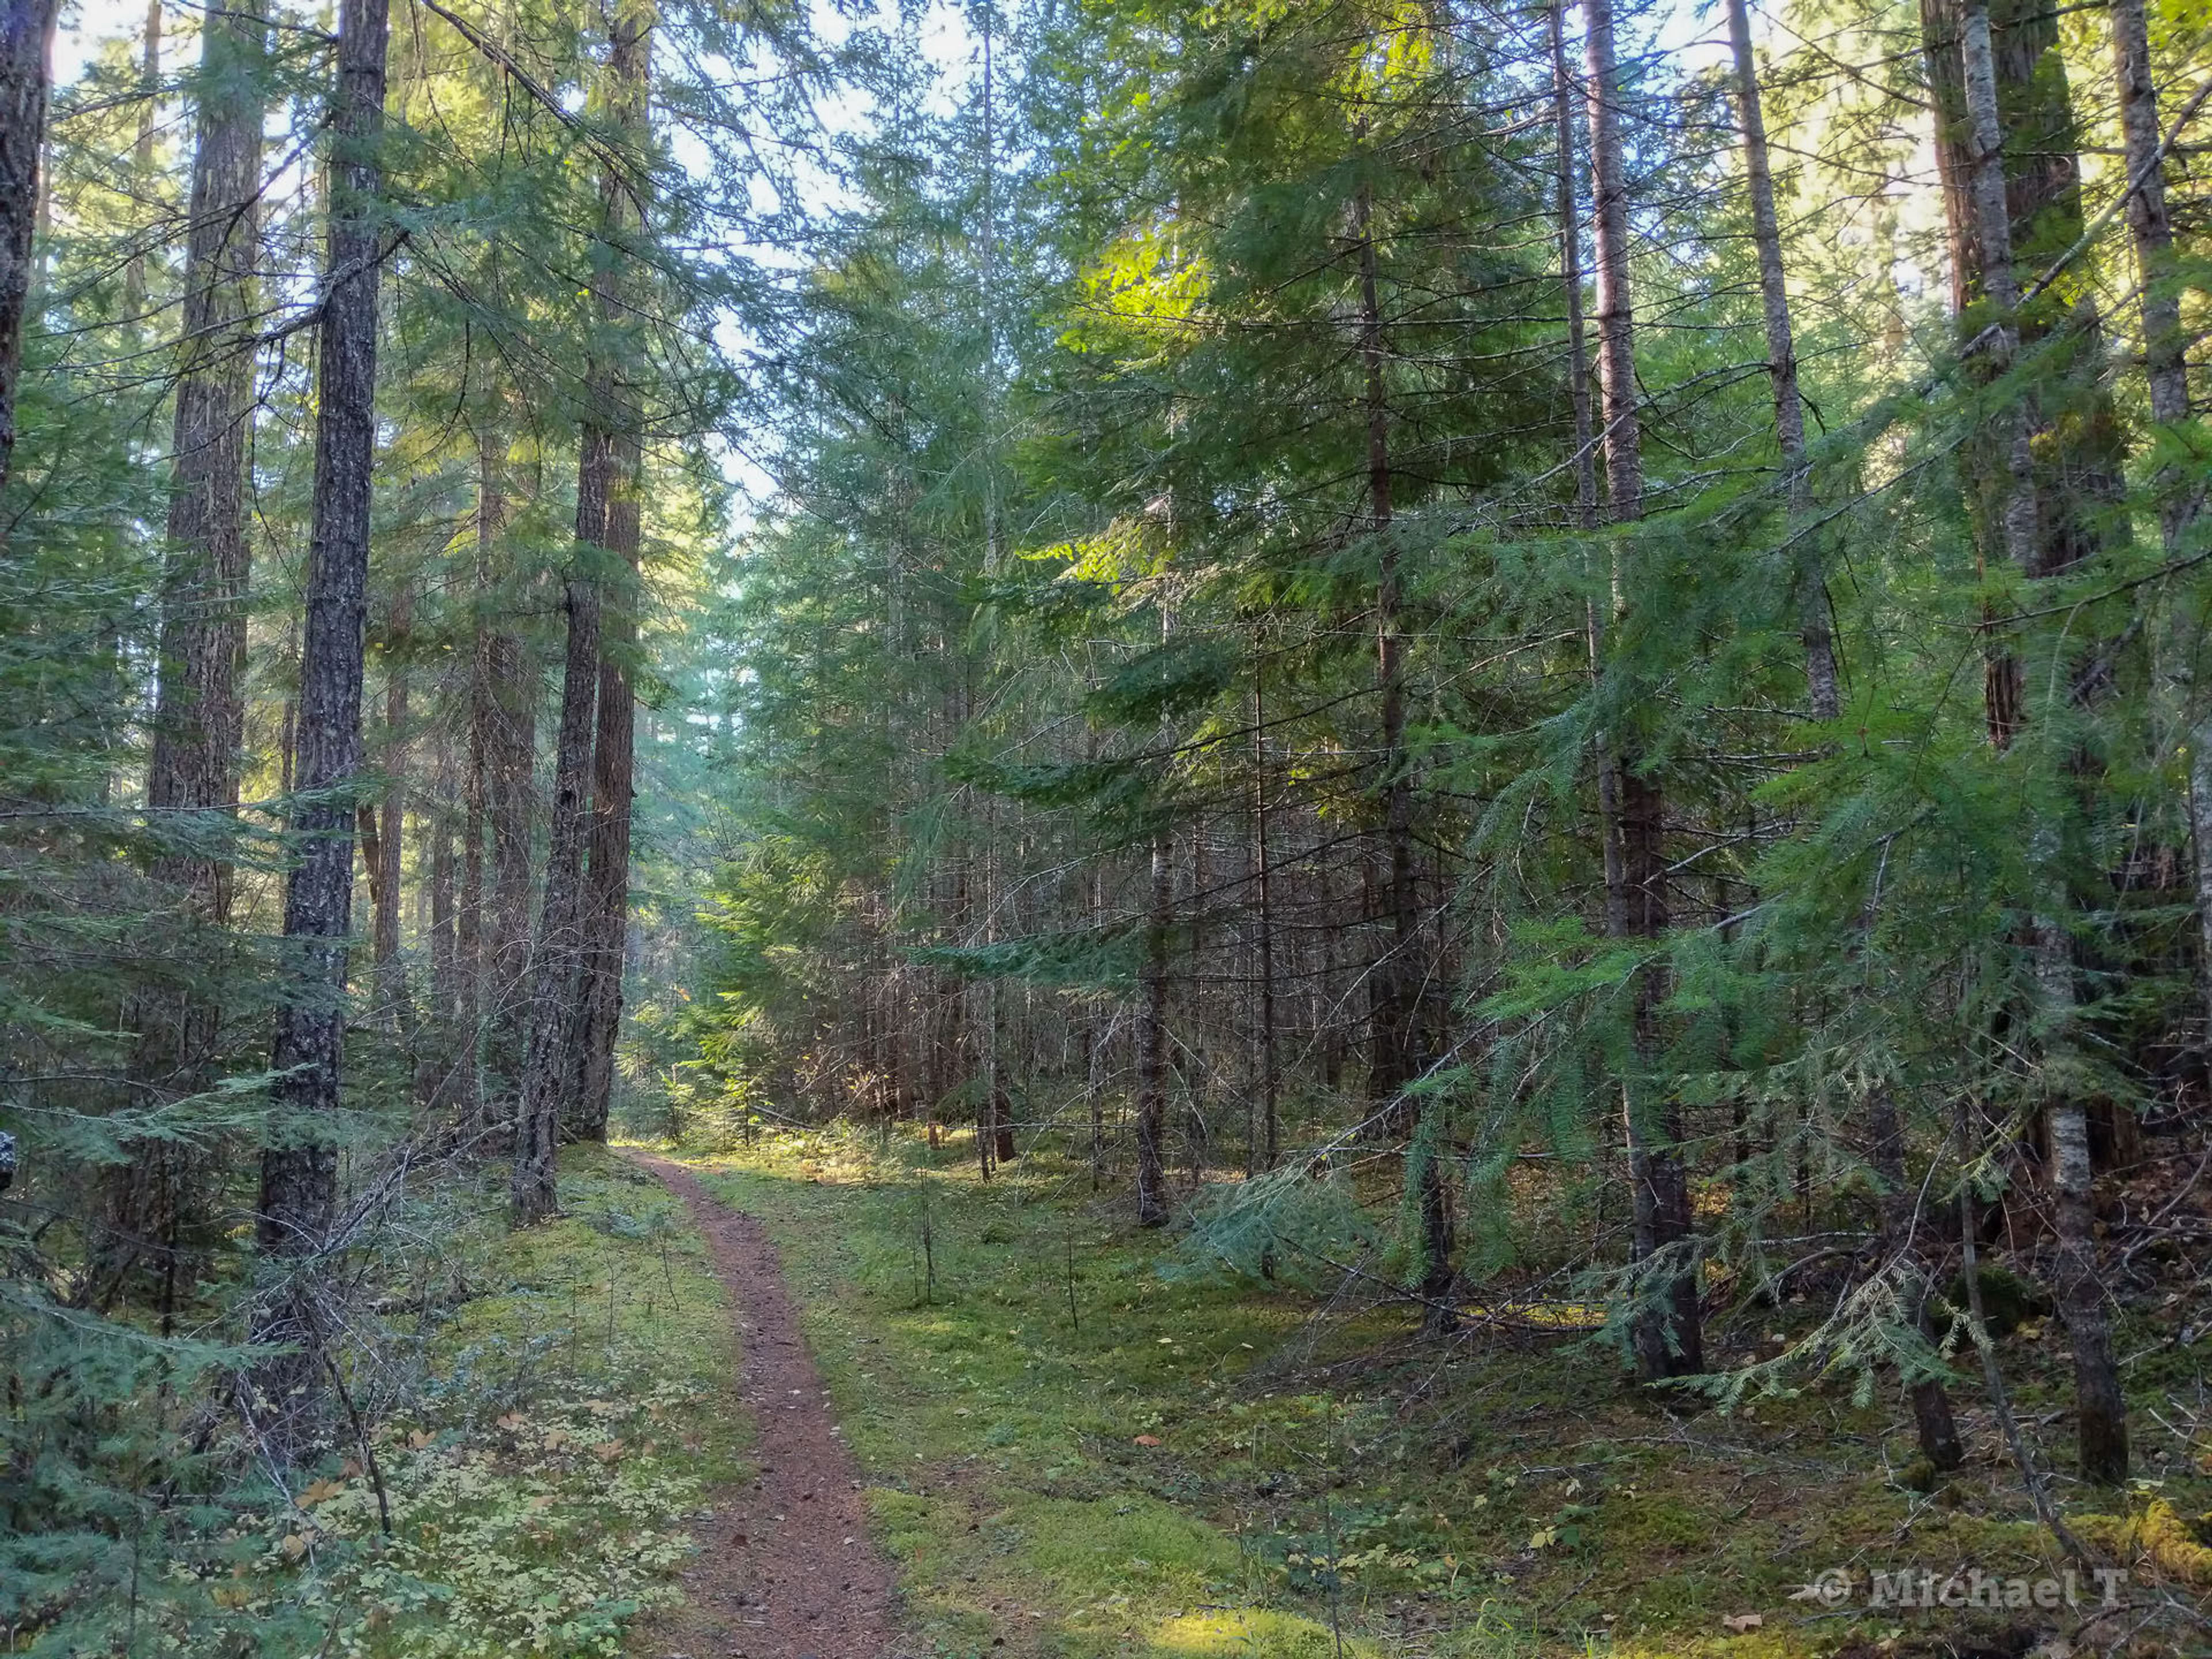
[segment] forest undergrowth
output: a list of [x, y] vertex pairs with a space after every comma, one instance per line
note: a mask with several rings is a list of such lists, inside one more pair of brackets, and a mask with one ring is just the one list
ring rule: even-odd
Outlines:
[[[727, 1300], [679, 1206], [655, 1182], [594, 1146], [563, 1154], [568, 1210], [545, 1226], [509, 1234], [468, 1180], [424, 1192], [398, 1217], [362, 1317], [382, 1321], [381, 1336], [343, 1389], [348, 1428], [332, 1449], [272, 1479], [235, 1440], [239, 1425], [190, 1413], [174, 1388], [150, 1383], [125, 1411], [85, 1425], [101, 1431], [115, 1502], [138, 1504], [134, 1522], [46, 1540], [48, 1567], [75, 1575], [76, 1601], [27, 1600], [71, 1633], [75, 1652], [169, 1653], [209, 1659], [271, 1652], [348, 1659], [502, 1659], [524, 1653], [574, 1659], [620, 1653], [636, 1613], [668, 1600], [693, 1542], [688, 1529], [711, 1486], [738, 1474], [746, 1426], [732, 1403], [731, 1325]], [[0, 1632], [0, 1652], [42, 1651], [37, 1626]]]
[[[2185, 1645], [2212, 1581], [2212, 1559], [2190, 1533], [2212, 1504], [2200, 1370], [2187, 1348], [2212, 1312], [2212, 1290], [2192, 1278], [2121, 1328], [2148, 1474], [2124, 1493], [2061, 1492], [2072, 1523], [2125, 1572], [2111, 1607], [2086, 1575], [2058, 1610], [1867, 1606], [1871, 1574], [1911, 1571], [2066, 1583], [1984, 1403], [1960, 1390], [1966, 1467], [1941, 1482], [1915, 1467], [1911, 1417], [1893, 1385], [1858, 1399], [1848, 1380], [1749, 1395], [1732, 1411], [1639, 1388], [1566, 1310], [1468, 1317], [1456, 1337], [1425, 1340], [1407, 1298], [1352, 1277], [1319, 1293], [1241, 1277], [1202, 1257], [1195, 1240], [1135, 1229], [1079, 1162], [1040, 1151], [981, 1181], [960, 1136], [936, 1147], [905, 1127], [771, 1132], [695, 1164], [719, 1197], [763, 1217], [777, 1241], [919, 1630], [941, 1655], [1612, 1655], [2054, 1654], [2158, 1627]], [[2039, 1439], [2058, 1431], [2070, 1376], [2049, 1323], [2016, 1310], [1998, 1349], [2016, 1410]], [[1717, 1355], [1750, 1366], [1820, 1318], [1818, 1294], [1800, 1292], [1713, 1322]], [[1840, 1606], [1804, 1594], [1842, 1571], [1860, 1588]]]

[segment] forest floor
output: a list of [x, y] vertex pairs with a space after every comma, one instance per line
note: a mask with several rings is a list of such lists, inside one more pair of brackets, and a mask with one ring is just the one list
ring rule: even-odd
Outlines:
[[[959, 1150], [837, 1132], [765, 1137], [741, 1153], [654, 1164], [692, 1203], [733, 1289], [761, 1480], [727, 1490], [687, 1583], [692, 1610], [633, 1633], [641, 1659], [1155, 1659], [1541, 1656], [1986, 1656], [2212, 1651], [2212, 1551], [2202, 1547], [2212, 1494], [2203, 1332], [2206, 1286], [2124, 1329], [2145, 1478], [2125, 1495], [2059, 1487], [2069, 1512], [2126, 1574], [2109, 1601], [2086, 1573], [2070, 1581], [2033, 1521], [1978, 1389], [1958, 1391], [1970, 1465], [1932, 1492], [1914, 1489], [1909, 1420], [1892, 1386], [1857, 1401], [1849, 1382], [1747, 1401], [1732, 1412], [1668, 1407], [1625, 1383], [1615, 1361], [1576, 1334], [1485, 1328], [1443, 1346], [1419, 1340], [1410, 1310], [1235, 1281], [1125, 1222], [1078, 1165], [1030, 1158], [984, 1185]], [[2034, 1431], [2063, 1433], [2063, 1342], [2032, 1321], [2004, 1345], [2018, 1407]], [[1979, 1568], [1996, 1607], [1876, 1605], [1873, 1574], [1966, 1575]], [[1789, 1307], [1761, 1313], [1751, 1353], [1801, 1313]], [[842, 1597], [849, 1621], [805, 1616]], [[1848, 1580], [1846, 1594], [1824, 1601], [1807, 1589]], [[2060, 1604], [2033, 1604], [2047, 1580]]]

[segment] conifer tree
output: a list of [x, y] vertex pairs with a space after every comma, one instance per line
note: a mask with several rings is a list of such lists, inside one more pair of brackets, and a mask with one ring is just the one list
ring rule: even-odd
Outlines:
[[256, 1235], [264, 1255], [281, 1275], [255, 1322], [256, 1340], [290, 1349], [264, 1362], [257, 1380], [276, 1443], [289, 1449], [306, 1431], [305, 1411], [319, 1395], [326, 1334], [316, 1313], [318, 1261], [337, 1216], [336, 1142], [345, 1016], [345, 942], [351, 921], [354, 794], [360, 789], [368, 571], [375, 433], [378, 286], [386, 238], [381, 160], [388, 19], [385, 0], [345, 0], [337, 41], [326, 252], [320, 289], [314, 488], [295, 746], [301, 803], [291, 820], [295, 845], [285, 885], [284, 938], [294, 953], [283, 966], [292, 980], [278, 1014], [272, 1094], [283, 1115], [263, 1160]]

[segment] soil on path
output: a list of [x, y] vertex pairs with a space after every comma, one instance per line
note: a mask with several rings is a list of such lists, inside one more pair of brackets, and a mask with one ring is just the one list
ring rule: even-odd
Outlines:
[[696, 1528], [702, 1552], [682, 1577], [687, 1605], [644, 1622], [637, 1650], [655, 1659], [897, 1659], [894, 1576], [870, 1535], [858, 1463], [840, 1437], [784, 1282], [777, 1253], [757, 1219], [714, 1200], [691, 1172], [663, 1158], [631, 1155], [685, 1201], [705, 1235], [732, 1302], [741, 1358], [738, 1395], [757, 1419], [757, 1480], [716, 1494], [712, 1517]]

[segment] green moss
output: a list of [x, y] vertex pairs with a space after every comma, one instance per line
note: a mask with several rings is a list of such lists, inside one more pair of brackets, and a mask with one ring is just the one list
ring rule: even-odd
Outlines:
[[[521, 1651], [563, 1659], [617, 1655], [638, 1613], [674, 1598], [676, 1576], [693, 1552], [686, 1522], [713, 1484], [740, 1473], [746, 1425], [734, 1402], [731, 1312], [703, 1244], [680, 1205], [656, 1182], [598, 1148], [575, 1147], [562, 1154], [562, 1217], [516, 1234], [488, 1221], [458, 1226], [440, 1242], [458, 1282], [478, 1288], [418, 1330], [422, 1370], [411, 1410], [373, 1431], [374, 1473], [362, 1448], [318, 1473], [289, 1509], [270, 1517], [265, 1553], [226, 1595], [250, 1612], [258, 1600], [316, 1610], [332, 1659], [489, 1659]], [[466, 1212], [496, 1215], [495, 1193]]]
[[1136, 1583], [1168, 1599], [1195, 1600], [1224, 1587], [1240, 1570], [1236, 1545], [1212, 1526], [1157, 1499], [1134, 1497], [1085, 1502], [1045, 1498], [1018, 1504], [1003, 1513], [1020, 1576], [1051, 1585], [1067, 1597], [1080, 1600], [1111, 1594]]

